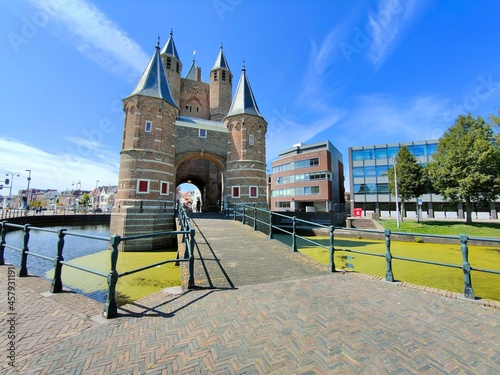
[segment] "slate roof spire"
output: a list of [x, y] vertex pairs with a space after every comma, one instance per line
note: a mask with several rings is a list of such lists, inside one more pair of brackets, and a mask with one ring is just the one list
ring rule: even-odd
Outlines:
[[159, 42], [158, 40], [154, 54], [134, 90], [129, 96], [138, 95], [146, 96], [163, 99], [170, 104], [178, 108], [178, 107], [172, 97], [160, 55], [160, 51]]
[[223, 50], [223, 45], [221, 44], [220, 50], [213, 67], [212, 70], [219, 69], [223, 69], [230, 70], [225, 56]]
[[161, 52], [161, 54], [169, 55], [174, 57], [178, 60], [180, 61], [180, 58], [177, 51], [173, 38], [173, 30], [171, 30], [169, 39], [168, 40]]
[[240, 77], [236, 91], [229, 111], [227, 115], [228, 116], [243, 114], [248, 114], [263, 117], [260, 113], [253, 93], [249, 82], [246, 74], [246, 70], [244, 62], [243, 63], [242, 72]]

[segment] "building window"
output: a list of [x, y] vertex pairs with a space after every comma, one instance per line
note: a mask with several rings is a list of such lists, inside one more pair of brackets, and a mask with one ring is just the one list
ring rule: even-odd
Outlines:
[[207, 138], [207, 130], [205, 129], [199, 129], [199, 138]]
[[150, 121], [146, 121], [145, 124], [145, 132], [151, 132], [152, 130], [152, 122]]
[[136, 192], [139, 193], [149, 193], [149, 190], [150, 180], [138, 180], [137, 183], [137, 188]]
[[256, 186], [249, 186], [249, 197], [252, 198], [258, 198], [258, 187]]
[[240, 198], [240, 186], [233, 186], [231, 192], [232, 199], [233, 198]]
[[168, 195], [169, 193], [169, 183], [165, 181], [160, 181], [160, 195]]
[[221, 72], [221, 77], [222, 81], [226, 81], [226, 72], [224, 71]]
[[217, 83], [218, 79], [217, 71], [214, 71], [214, 76], [213, 74], [214, 80], [215, 83], [216, 81]]
[[179, 73], [180, 71], [180, 65], [178, 61], [176, 64], [176, 72]]
[[249, 145], [253, 146], [255, 142], [254, 139], [254, 135], [249, 135]]
[[167, 57], [167, 61], [166, 65], [167, 69], [169, 69], [170, 71], [171, 67], [171, 62], [172, 62], [170, 57]]

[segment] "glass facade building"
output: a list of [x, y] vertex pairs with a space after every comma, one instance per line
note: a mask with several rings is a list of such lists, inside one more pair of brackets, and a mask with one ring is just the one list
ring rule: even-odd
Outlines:
[[[388, 171], [394, 164], [395, 157], [402, 146], [407, 146], [409, 150], [424, 167], [432, 159], [432, 155], [437, 151], [438, 140], [421, 141], [392, 144], [362, 146], [349, 148], [348, 153], [350, 176], [350, 187], [352, 203], [351, 208], [362, 208], [364, 215], [375, 213], [383, 217], [396, 217], [396, 197], [390, 193]], [[421, 197], [421, 206], [416, 198], [405, 203], [406, 208], [405, 217], [415, 217], [420, 209], [422, 218], [464, 218], [464, 207], [460, 204], [447, 202], [439, 194], [426, 194]], [[475, 207], [475, 217], [479, 219], [498, 219], [495, 202], [488, 205], [480, 205]]]

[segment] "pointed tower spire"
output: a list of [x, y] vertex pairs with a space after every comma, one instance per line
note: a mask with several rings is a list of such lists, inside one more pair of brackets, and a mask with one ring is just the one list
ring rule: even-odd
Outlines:
[[160, 49], [159, 44], [156, 47], [155, 52], [134, 90], [129, 96], [138, 95], [160, 98], [176, 107], [178, 107], [172, 97], [163, 66], [160, 55]]
[[169, 39], [163, 49], [162, 48], [161, 54], [169, 55], [176, 58], [176, 59], [180, 61], [180, 58], [177, 51], [173, 38], [173, 30], [171, 30]]
[[248, 114], [263, 117], [260, 113], [252, 90], [250, 84], [246, 75], [246, 70], [244, 62], [243, 63], [242, 71], [238, 85], [230, 109], [227, 115], [228, 116], [243, 114]]
[[223, 50], [223, 46], [221, 42], [220, 50], [213, 67], [212, 70], [221, 69], [225, 69], [230, 70], [225, 56]]

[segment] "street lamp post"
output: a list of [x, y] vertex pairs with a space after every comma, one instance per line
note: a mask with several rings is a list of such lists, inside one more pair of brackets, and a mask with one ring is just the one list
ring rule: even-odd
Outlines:
[[26, 171], [30, 174], [29, 175], [27, 178], [27, 189], [26, 202], [26, 206], [29, 206], [30, 200], [30, 188], [31, 174], [31, 170], [24, 170]]
[[[11, 178], [9, 182], [10, 187], [9, 190], [9, 205], [10, 205], [13, 182], [13, 180], [15, 176], [18, 177], [20, 176], [20, 173], [18, 172], [14, 172], [6, 171], [5, 175], [7, 176], [11, 176]], [[5, 201], [4, 203], [4, 210], [5, 208]]]
[[400, 226], [400, 221], [399, 202], [398, 189], [397, 170], [397, 159], [398, 158], [394, 157], [394, 170], [395, 188], [396, 202], [397, 222], [397, 227], [399, 230]]

